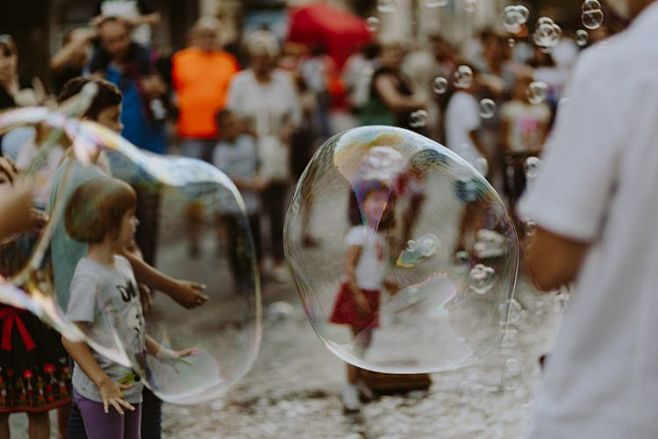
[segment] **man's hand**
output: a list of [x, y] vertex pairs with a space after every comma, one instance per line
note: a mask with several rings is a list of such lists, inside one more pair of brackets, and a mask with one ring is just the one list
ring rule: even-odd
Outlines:
[[576, 279], [580, 271], [582, 264], [589, 249], [589, 243], [581, 242], [547, 231], [540, 226], [535, 234], [530, 239], [527, 245], [525, 258], [528, 270], [536, 287], [543, 291], [551, 292], [556, 290], [560, 287], [568, 284]]

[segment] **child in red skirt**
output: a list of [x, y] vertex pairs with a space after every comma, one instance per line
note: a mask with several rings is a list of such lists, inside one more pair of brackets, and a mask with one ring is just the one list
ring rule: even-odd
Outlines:
[[[29, 434], [24, 433], [19, 437], [42, 438], [50, 437], [49, 410], [63, 407], [70, 403], [70, 370], [67, 360], [67, 356], [60, 342], [60, 336], [56, 331], [40, 321], [38, 317], [26, 310], [0, 303], [0, 438], [10, 438], [9, 416], [14, 413], [27, 413], [29, 424]], [[32, 212], [24, 224], [23, 230], [12, 230], [18, 233], [8, 238], [3, 236], [0, 240], [0, 277], [9, 278], [15, 275], [27, 264], [45, 217], [32, 208]], [[19, 174], [12, 161], [4, 157], [0, 157], [0, 188], [6, 191], [18, 189]], [[0, 216], [20, 215], [15, 211], [6, 211], [2, 210]]]
[[[356, 355], [361, 357], [370, 344], [373, 330], [379, 326], [379, 306], [382, 287], [391, 287], [392, 283], [385, 279], [389, 256], [387, 238], [384, 233], [394, 227], [394, 204], [392, 191], [379, 181], [366, 181], [356, 185], [350, 199], [349, 218], [352, 226], [346, 235], [345, 242], [347, 248], [346, 255], [345, 275], [339, 288], [329, 321], [333, 323], [349, 325], [353, 335]], [[358, 388], [359, 368], [347, 363], [347, 382], [341, 394], [346, 411], [357, 411], [360, 405]]]

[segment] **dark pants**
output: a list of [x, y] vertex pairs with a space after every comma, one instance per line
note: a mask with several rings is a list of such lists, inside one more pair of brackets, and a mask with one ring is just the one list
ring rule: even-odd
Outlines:
[[287, 204], [288, 184], [284, 182], [272, 182], [264, 192], [262, 198], [264, 207], [269, 217], [270, 227], [270, 251], [271, 255], [276, 262], [281, 262], [284, 260], [283, 239], [283, 227]]
[[132, 185], [137, 195], [137, 201], [136, 216], [139, 222], [135, 238], [138, 246], [142, 253], [144, 261], [153, 266], [155, 266], [157, 250], [158, 226], [159, 226], [160, 192], [158, 186], [151, 186], [147, 183], [141, 184]]
[[[141, 439], [161, 439], [162, 410], [162, 401], [153, 394], [149, 389], [145, 388], [142, 393], [143, 399], [141, 407]], [[81, 414], [77, 405], [73, 403], [68, 425], [68, 439], [87, 439]]]
[[[248, 283], [253, 277], [249, 247], [249, 243], [245, 241], [245, 235], [243, 232], [247, 227], [245, 218], [239, 215], [222, 215], [221, 220], [225, 227], [228, 236], [227, 255], [231, 272], [237, 287], [250, 288]], [[261, 239], [260, 232], [260, 218], [258, 214], [248, 216], [248, 226], [252, 236], [257, 266], [260, 261], [260, 243]]]

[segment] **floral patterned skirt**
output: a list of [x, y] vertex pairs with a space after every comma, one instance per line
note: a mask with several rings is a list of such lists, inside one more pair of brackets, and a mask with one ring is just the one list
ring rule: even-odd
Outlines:
[[68, 356], [61, 343], [60, 335], [29, 312], [6, 305], [0, 305], [0, 413], [29, 412], [44, 412], [71, 402], [71, 372], [68, 362]]

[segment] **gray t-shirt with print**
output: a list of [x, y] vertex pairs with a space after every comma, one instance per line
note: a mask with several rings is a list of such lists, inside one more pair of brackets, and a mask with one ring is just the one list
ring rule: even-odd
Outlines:
[[[120, 341], [129, 358], [136, 359], [145, 358], [145, 324], [137, 285], [129, 262], [123, 257], [115, 256], [115, 268], [105, 266], [85, 256], [78, 263], [71, 284], [71, 294], [66, 315], [69, 320], [75, 322], [85, 322], [89, 324], [88, 337], [101, 347], [116, 350], [116, 338]], [[92, 349], [93, 354], [99, 365], [114, 382], [124, 382], [134, 375], [131, 369], [120, 364]], [[76, 364], [73, 373], [73, 387], [81, 396], [94, 401], [103, 402], [98, 388]], [[123, 391], [123, 398], [130, 403], [141, 403], [143, 383], [138, 381], [130, 389]]]

